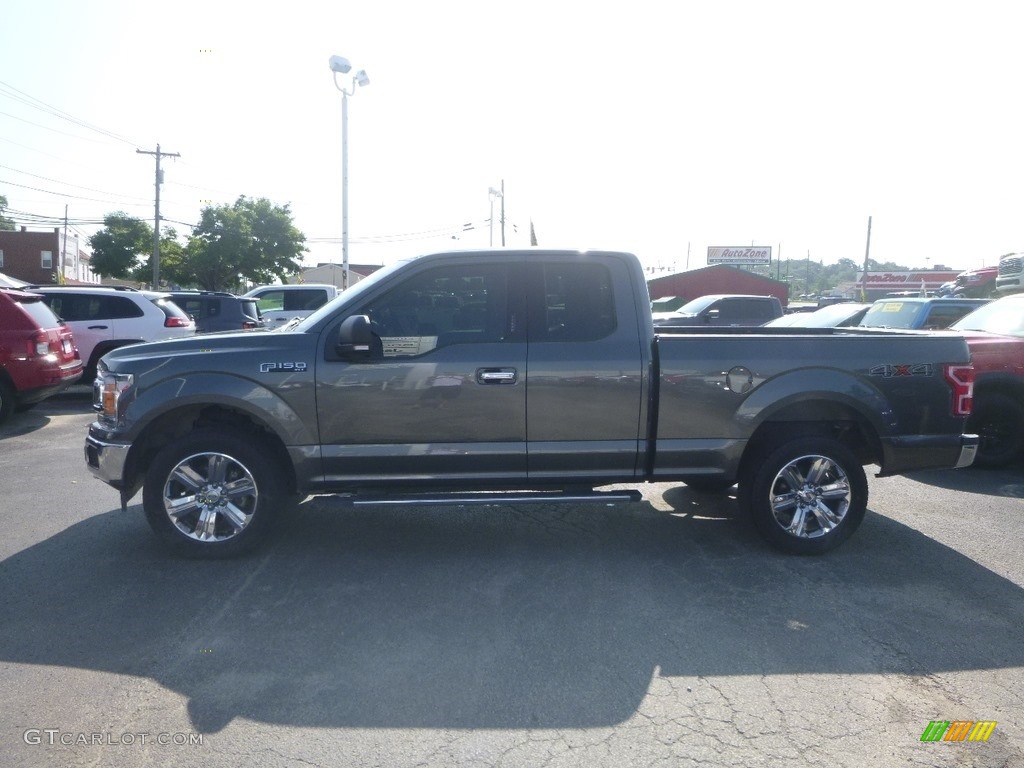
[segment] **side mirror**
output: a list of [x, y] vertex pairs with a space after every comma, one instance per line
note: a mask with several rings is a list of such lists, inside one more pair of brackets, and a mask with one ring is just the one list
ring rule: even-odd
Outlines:
[[704, 321], [707, 323], [718, 320], [720, 312], [719, 308], [713, 308], [704, 313]]
[[363, 361], [372, 359], [381, 355], [375, 355], [374, 350], [380, 347], [380, 342], [373, 332], [369, 318], [365, 315], [354, 315], [344, 319], [339, 328], [336, 350], [339, 357], [355, 361]]

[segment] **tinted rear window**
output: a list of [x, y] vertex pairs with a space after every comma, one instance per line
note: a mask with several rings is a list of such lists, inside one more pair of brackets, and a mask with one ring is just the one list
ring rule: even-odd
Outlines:
[[189, 316], [175, 303], [171, 299], [165, 298], [153, 299], [153, 303], [163, 311], [166, 316], [173, 317], [182, 318], [186, 320], [190, 320]]
[[261, 320], [262, 318], [257, 301], [253, 299], [241, 299], [239, 303], [242, 313], [247, 317], [256, 320]]
[[55, 314], [46, 304], [42, 299], [23, 299], [17, 298], [13, 300], [25, 313], [29, 315], [38, 326], [45, 329], [57, 328], [61, 323]]

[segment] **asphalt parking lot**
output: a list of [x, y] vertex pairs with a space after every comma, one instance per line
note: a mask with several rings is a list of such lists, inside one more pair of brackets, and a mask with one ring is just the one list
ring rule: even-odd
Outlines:
[[[193, 563], [168, 556], [147, 528], [136, 499], [122, 513], [116, 493], [89, 476], [81, 454], [89, 401], [84, 388], [15, 416], [0, 432], [0, 766], [137, 766], [579, 766], [1024, 766], [1024, 569], [1019, 549], [1024, 533], [1024, 471], [923, 473], [907, 478], [872, 479], [868, 516], [859, 532], [838, 551], [821, 558], [791, 558], [768, 548], [737, 513], [734, 499], [670, 485], [649, 485], [637, 505], [354, 510], [327, 496], [306, 500], [269, 546], [242, 560]], [[987, 741], [920, 741], [931, 721], [995, 722]]]

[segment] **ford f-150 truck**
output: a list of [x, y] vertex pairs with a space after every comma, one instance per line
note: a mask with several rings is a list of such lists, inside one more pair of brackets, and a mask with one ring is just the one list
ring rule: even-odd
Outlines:
[[970, 465], [979, 439], [962, 433], [971, 406], [973, 371], [963, 338], [860, 329], [721, 328], [654, 331], [643, 270], [635, 256], [619, 252], [503, 250], [430, 254], [381, 269], [309, 316], [277, 330], [133, 345], [105, 355], [94, 386], [95, 421], [89, 427], [84, 454], [91, 472], [121, 492], [122, 508], [141, 488], [144, 512], [154, 532], [181, 554], [210, 558], [243, 551], [265, 536], [273, 522], [309, 494], [344, 493], [353, 504], [450, 504], [638, 500], [638, 489], [602, 490], [603, 486], [679, 480], [700, 491], [723, 490], [738, 482], [740, 502], [766, 540], [786, 551], [810, 555], [833, 549], [853, 533], [865, 514], [868, 492], [864, 465], [877, 464], [881, 475]]

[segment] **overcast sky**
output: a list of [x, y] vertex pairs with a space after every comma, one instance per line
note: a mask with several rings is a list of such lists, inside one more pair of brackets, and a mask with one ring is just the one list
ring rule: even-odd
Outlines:
[[[0, 36], [0, 191], [16, 212], [86, 221], [118, 209], [153, 220], [154, 158], [135, 149], [181, 153], [163, 161], [162, 215], [184, 235], [205, 201], [228, 204], [244, 193], [288, 205], [309, 241], [308, 264], [341, 260], [341, 100], [327, 63], [332, 54], [345, 55], [372, 80], [349, 100], [349, 226], [351, 263], [385, 263], [416, 252], [489, 245], [490, 187], [505, 185], [506, 243], [526, 246], [532, 219], [540, 246], [632, 250], [650, 267], [704, 266], [707, 246], [769, 245], [784, 258], [863, 261], [869, 214], [873, 218], [871, 257], [915, 267], [993, 265], [1004, 252], [1024, 250], [1024, 169], [1020, 42], [1024, 5], [1006, 2], [604, 2], [600, 0], [283, 3], [6, 0]], [[495, 201], [494, 242], [500, 243], [500, 201]], [[86, 237], [97, 227], [80, 223], [75, 229]]]

